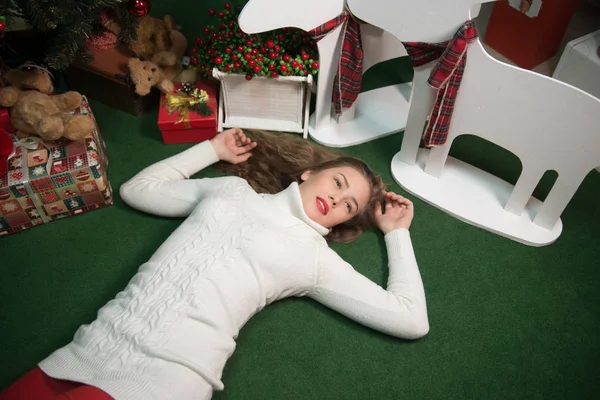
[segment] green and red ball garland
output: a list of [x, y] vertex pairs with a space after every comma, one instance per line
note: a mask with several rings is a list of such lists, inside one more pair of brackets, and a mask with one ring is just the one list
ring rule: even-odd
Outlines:
[[220, 21], [218, 25], [210, 25], [204, 28], [204, 35], [196, 39], [190, 59], [191, 64], [197, 67], [201, 75], [205, 77], [211, 76], [214, 66], [222, 72], [244, 74], [248, 80], [255, 76], [260, 76], [276, 78], [280, 75], [285, 76], [300, 76], [317, 75], [319, 70], [318, 53], [315, 41], [303, 30], [295, 28], [284, 28], [257, 34], [246, 34], [239, 28], [238, 19], [242, 6], [226, 3], [223, 10], [218, 12], [213, 9], [209, 9], [209, 15], [217, 17]]

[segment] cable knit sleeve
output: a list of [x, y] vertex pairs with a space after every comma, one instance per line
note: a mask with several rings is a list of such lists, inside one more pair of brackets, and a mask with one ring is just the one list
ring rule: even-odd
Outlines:
[[427, 334], [429, 327], [424, 290], [408, 229], [397, 229], [384, 236], [388, 254], [389, 272], [387, 290], [376, 284], [355, 270], [336, 253], [327, 246], [322, 246], [318, 259], [317, 281], [307, 296], [344, 315], [364, 325], [387, 334], [405, 339], [417, 339]]
[[210, 141], [204, 141], [180, 153], [151, 165], [141, 171], [120, 187], [120, 194], [125, 203], [144, 212], [167, 217], [183, 217], [188, 216], [202, 199], [209, 194], [219, 178], [189, 179], [189, 177], [219, 160]]

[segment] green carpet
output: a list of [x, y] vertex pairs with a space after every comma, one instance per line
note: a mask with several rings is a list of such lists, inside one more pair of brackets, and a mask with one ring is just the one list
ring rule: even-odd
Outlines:
[[[237, 349], [224, 371], [225, 392], [215, 394], [215, 399], [451, 399], [463, 398], [524, 399], [600, 399], [598, 368], [600, 361], [600, 243], [600, 173], [591, 171], [562, 216], [564, 231], [555, 244], [540, 248], [527, 247], [459, 221], [415, 198], [416, 215], [411, 232], [427, 295], [431, 332], [415, 343], [394, 339], [361, 326], [308, 299], [287, 299], [272, 305], [254, 317], [241, 331]], [[78, 326], [93, 321], [97, 310], [124, 288], [139, 267], [181, 222], [142, 214], [126, 206], [117, 195], [120, 185], [143, 167], [191, 146], [163, 144], [156, 124], [157, 108], [140, 119], [90, 101], [107, 145], [110, 164], [107, 172], [116, 196], [114, 206], [66, 219], [0, 239], [0, 388], [4, 388], [58, 347], [68, 343]], [[472, 137], [459, 138], [451, 154], [515, 183], [520, 171], [519, 161], [508, 152]], [[370, 231], [353, 244], [332, 246], [361, 273], [383, 286], [387, 281], [386, 255], [381, 233]], [[393, 182], [389, 167], [392, 156], [400, 149], [402, 133], [342, 151], [367, 161], [395, 191], [405, 193]], [[555, 178], [548, 173], [535, 192], [543, 200]], [[364, 86], [376, 86], [381, 73], [373, 73]], [[211, 168], [199, 176], [214, 176]]]

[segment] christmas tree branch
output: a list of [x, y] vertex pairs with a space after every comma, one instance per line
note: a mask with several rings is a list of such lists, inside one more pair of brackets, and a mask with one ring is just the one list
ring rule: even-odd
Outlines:
[[119, 36], [119, 40], [126, 43], [130, 43], [137, 38], [137, 30], [139, 22], [139, 18], [132, 15], [128, 12], [126, 4], [124, 2], [115, 7], [118, 20], [121, 26], [121, 30]]
[[18, 17], [23, 17], [23, 14], [15, 0], [0, 0], [0, 16], [5, 16], [9, 22], [11, 18]]
[[66, 68], [80, 55], [85, 52], [85, 44], [86, 38], [92, 30], [92, 25], [88, 22], [80, 22], [80, 25], [62, 27], [53, 39], [51, 47], [47, 51], [45, 61], [50, 67], [58, 70], [62, 70]]
[[6, 17], [8, 26], [14, 17], [20, 17], [24, 19], [38, 32], [48, 37], [51, 44], [45, 51], [44, 60], [51, 68], [62, 70], [69, 66], [76, 58], [91, 59], [86, 53], [86, 40], [102, 32], [102, 27], [99, 23], [101, 12], [113, 10], [115, 16], [114, 20], [121, 26], [119, 40], [128, 43], [136, 38], [139, 19], [128, 12], [127, 0], [0, 0], [0, 16]]
[[40, 32], [44, 32], [51, 28], [51, 22], [46, 16], [41, 5], [39, 0], [26, 0], [20, 2], [20, 7], [23, 11], [23, 13], [27, 16], [27, 20]]

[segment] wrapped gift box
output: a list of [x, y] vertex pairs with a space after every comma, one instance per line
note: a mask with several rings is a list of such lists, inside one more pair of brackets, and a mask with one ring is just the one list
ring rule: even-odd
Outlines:
[[4, 129], [10, 133], [12, 133], [16, 132], [16, 130], [12, 124], [11, 122], [9, 110], [6, 108], [1, 108], [0, 106], [0, 128]]
[[508, 59], [521, 68], [532, 69], [555, 56], [561, 45], [563, 38], [571, 20], [579, 4], [579, 1], [549, 0], [508, 0], [495, 2], [485, 32], [484, 43]]
[[[204, 90], [208, 95], [208, 105], [212, 110], [212, 114], [208, 116], [203, 116], [196, 112], [190, 111], [185, 119], [181, 122], [181, 115], [176, 111], [170, 114], [165, 105], [166, 95], [161, 95], [161, 104], [158, 116], [158, 124], [162, 134], [163, 140], [166, 144], [187, 143], [198, 143], [212, 138], [217, 135], [217, 116], [216, 85], [204, 82], [199, 82], [194, 86], [199, 90]], [[175, 87], [179, 89], [180, 85]]]
[[[0, 176], [0, 236], [15, 233], [31, 227], [50, 222], [63, 218], [77, 215], [113, 204], [112, 190], [106, 172], [108, 163], [105, 146], [97, 126], [84, 140], [74, 142], [64, 139], [49, 142], [45, 142], [36, 137], [19, 138], [13, 134], [16, 150], [15, 155], [8, 160], [8, 170]], [[94, 118], [85, 96], [82, 106], [73, 112], [89, 115]]]

